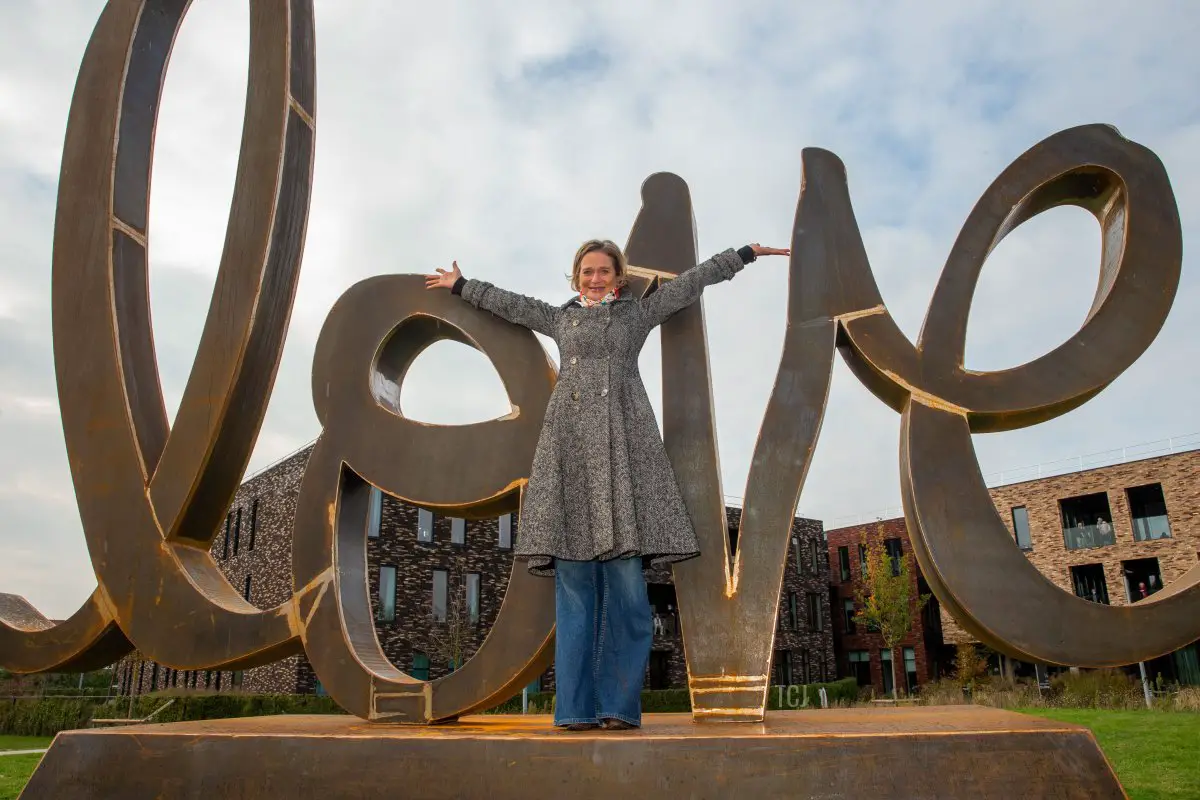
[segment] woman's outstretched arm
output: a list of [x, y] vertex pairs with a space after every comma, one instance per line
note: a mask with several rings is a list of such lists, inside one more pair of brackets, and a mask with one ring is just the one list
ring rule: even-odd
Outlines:
[[770, 248], [753, 243], [737, 250], [729, 249], [682, 273], [677, 277], [665, 283], [656, 291], [642, 301], [642, 308], [652, 326], [662, 324], [673, 314], [697, 301], [707, 286], [730, 279], [748, 263], [755, 261], [758, 256], [773, 255], [790, 255], [790, 249]]
[[514, 324], [520, 325], [553, 338], [555, 322], [561, 309], [540, 300], [498, 288], [488, 282], [464, 278], [455, 261], [451, 270], [437, 269], [437, 275], [425, 275], [427, 289], [445, 288], [477, 307], [490, 312]]

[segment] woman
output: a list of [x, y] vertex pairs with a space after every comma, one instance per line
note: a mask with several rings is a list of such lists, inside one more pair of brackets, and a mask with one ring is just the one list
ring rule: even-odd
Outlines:
[[640, 695], [654, 632], [642, 567], [644, 559], [660, 565], [699, 555], [696, 538], [638, 370], [638, 356], [651, 330], [699, 299], [705, 287], [730, 278], [761, 255], [790, 255], [790, 250], [751, 245], [722, 253], [674, 278], [644, 299], [627, 291], [627, 265], [621, 249], [609, 240], [589, 240], [578, 249], [573, 262], [570, 285], [578, 294], [560, 307], [503, 290], [483, 281], [464, 279], [457, 266], [426, 276], [427, 289], [445, 288], [479, 308], [554, 339], [560, 349], [560, 373], [548, 407], [522, 505], [515, 555], [526, 559], [531, 573], [556, 577], [556, 725], [572, 730], [633, 728], [641, 725]]

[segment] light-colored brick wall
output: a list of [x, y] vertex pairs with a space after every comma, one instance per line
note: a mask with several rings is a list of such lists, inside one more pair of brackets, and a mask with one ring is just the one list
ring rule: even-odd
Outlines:
[[[1070, 571], [1071, 566], [1102, 563], [1111, 605], [1127, 604], [1121, 561], [1157, 557], [1164, 584], [1168, 584], [1196, 564], [1200, 554], [1200, 451], [1192, 451], [993, 488], [990, 492], [999, 514], [1013, 533], [1012, 507], [1025, 506], [1028, 511], [1032, 546], [1026, 557], [1042, 574], [1065, 591], [1073, 593]], [[1116, 541], [1114, 545], [1069, 551], [1064, 544], [1059, 500], [1100, 492], [1107, 494]], [[1162, 484], [1172, 538], [1140, 542], [1134, 540], [1131, 514], [1126, 489], [1156, 483]], [[942, 609], [944, 640], [950, 644], [975, 641]]]

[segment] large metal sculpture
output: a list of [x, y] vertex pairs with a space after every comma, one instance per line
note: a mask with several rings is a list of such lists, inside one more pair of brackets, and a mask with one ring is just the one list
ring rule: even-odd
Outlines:
[[[153, 134], [169, 49], [189, 3], [184, 0], [109, 0], [85, 53], [68, 121], [55, 230], [53, 296], [56, 369], [72, 475], [99, 588], [75, 616], [56, 626], [23, 601], [0, 607], [0, 665], [18, 672], [84, 670], [110, 663], [136, 646], [146, 657], [178, 669], [242, 669], [304, 650], [327, 691], [349, 711], [370, 720], [438, 722], [497, 704], [546, 667], [552, 654], [553, 586], [515, 565], [503, 605], [487, 641], [461, 670], [434, 682], [418, 681], [388, 662], [375, 636], [366, 577], [365, 534], [369, 486], [425, 507], [472, 518], [516, 510], [556, 371], [534, 336], [443, 294], [427, 293], [417, 276], [379, 276], [352, 287], [335, 305], [320, 336], [313, 370], [313, 397], [323, 429], [304, 475], [294, 532], [294, 596], [276, 609], [258, 610], [240, 598], [207, 552], [248, 462], [273, 383], [290, 312], [308, 213], [314, 139], [314, 42], [311, 0], [251, 0], [250, 74], [242, 148], [222, 263], [198, 353], [175, 424], [166, 421], [149, 322], [146, 221]], [[738, 552], [728, 552], [702, 305], [683, 310], [662, 327], [665, 441], [699, 536], [704, 555], [674, 567], [695, 719], [762, 720], [779, 595], [792, 517], [819, 434], [836, 349], [870, 390], [904, 416], [900, 465], [906, 514], [919, 564], [941, 602], [981, 641], [1023, 659], [1085, 666], [1120, 665], [1172, 651], [1200, 636], [1200, 566], [1136, 606], [1112, 607], [1085, 602], [1052, 586], [1020, 555], [991, 503], [972, 450], [971, 432], [1008, 430], [1049, 420], [1089, 400], [1139, 357], [1160, 330], [1179, 282], [1182, 237], [1173, 195], [1160, 160], [1107, 126], [1083, 126], [1051, 136], [1017, 159], [984, 193], [954, 245], [916, 346], [904, 337], [882, 304], [853, 215], [843, 165], [827, 150], [803, 151], [804, 182], [794, 225], [784, 352], [750, 467]], [[966, 319], [979, 272], [997, 242], [1031, 216], [1064, 203], [1081, 206], [1097, 216], [1104, 241], [1099, 287], [1088, 319], [1073, 338], [1029, 365], [997, 372], [971, 372], [962, 365]], [[405, 372], [421, 349], [445, 337], [479, 348], [496, 366], [514, 408], [502, 419], [461, 427], [430, 426], [403, 418], [396, 398]], [[686, 186], [677, 176], [651, 176], [627, 248], [640, 291], [649, 292], [697, 262], [693, 216]]]

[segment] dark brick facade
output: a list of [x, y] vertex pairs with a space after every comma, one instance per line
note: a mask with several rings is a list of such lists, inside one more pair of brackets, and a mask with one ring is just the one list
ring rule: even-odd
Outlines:
[[[864, 574], [860, 546], [874, 539], [898, 541], [902, 553], [908, 555], [914, 600], [917, 596], [931, 594], [917, 566], [904, 520], [901, 518], [832, 530], [827, 533], [832, 603], [834, 607], [834, 629], [838, 677], [858, 676], [860, 685], [873, 687], [877, 694], [884, 696], [887, 682], [891, 680], [889, 665], [885, 676], [884, 652], [887, 648], [880, 634], [871, 632], [849, 621], [846, 606], [847, 602], [853, 603]], [[908, 636], [903, 639], [891, 656], [895, 661], [897, 686], [902, 693], [915, 691], [920, 685], [937, 679], [952, 660], [942, 644], [941, 617], [936, 598], [930, 596], [926, 606], [916, 618]], [[910, 670], [906, 669], [906, 657], [909, 651], [913, 657]], [[843, 571], [843, 553], [847, 563], [849, 578]], [[864, 656], [870, 660], [853, 662], [851, 658]], [[855, 666], [866, 663], [866, 668]]]
[[[379, 534], [368, 539], [368, 564], [377, 635], [385, 654], [398, 668], [421, 677], [438, 678], [451, 669], [446, 649], [435, 644], [433, 617], [434, 570], [445, 572], [447, 602], [465, 604], [467, 576], [478, 576], [478, 619], [453, 626], [461, 633], [463, 661], [476, 651], [494, 622], [505, 593], [513, 562], [511, 545], [501, 546], [501, 520], [466, 521], [461, 544], [455, 541], [452, 519], [433, 514], [431, 541], [421, 540], [421, 513], [415, 506], [381, 495]], [[225, 527], [216, 538], [212, 552], [235, 588], [249, 591], [248, 600], [263, 609], [287, 601], [291, 594], [291, 532], [298, 491], [309, 452], [308, 447], [247, 480], [236, 495]], [[836, 673], [828, 589], [829, 573], [821, 522], [796, 518], [784, 577], [772, 675], [775, 682], [789, 679], [796, 683], [829, 679]], [[322, 690], [305, 656], [297, 656], [243, 673], [178, 672], [128, 659], [118, 667], [118, 684], [123, 692], [170, 688], [275, 693], [309, 693]], [[655, 634], [646, 685], [655, 688], [685, 688], [686, 670], [670, 569], [647, 569], [646, 576], [655, 618]], [[394, 614], [380, 603], [380, 574], [394, 567]], [[554, 689], [552, 667], [533, 688]], [[737, 530], [741, 509], [729, 508], [730, 529]], [[515, 513], [511, 518], [511, 541], [519, 534]], [[819, 608], [818, 621], [811, 620], [810, 607]]]

